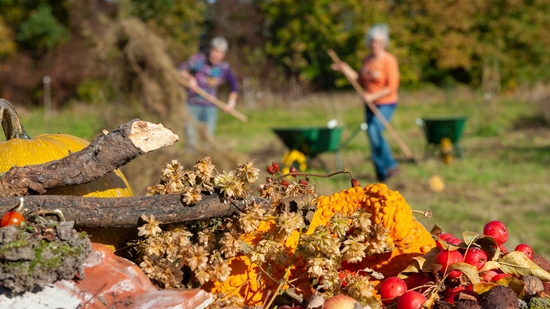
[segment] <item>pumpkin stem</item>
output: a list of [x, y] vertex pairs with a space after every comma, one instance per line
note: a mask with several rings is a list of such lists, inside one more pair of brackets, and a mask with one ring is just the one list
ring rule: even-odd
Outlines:
[[0, 98], [0, 119], [5, 136], [7, 141], [16, 138], [27, 139], [31, 139], [29, 135], [26, 132], [13, 105], [8, 101], [4, 99]]

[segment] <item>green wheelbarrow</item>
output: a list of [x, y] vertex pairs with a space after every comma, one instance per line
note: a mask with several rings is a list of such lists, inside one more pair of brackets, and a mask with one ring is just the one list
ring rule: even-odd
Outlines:
[[[341, 141], [344, 128], [336, 125], [336, 122], [331, 122], [325, 127], [316, 127], [312, 126], [281, 128], [272, 128], [273, 131], [289, 150], [282, 160], [285, 165], [293, 165], [303, 172], [310, 161], [317, 158], [320, 154], [329, 152], [334, 153], [337, 171], [342, 169], [342, 164], [340, 154], [340, 150], [348, 144], [350, 140], [362, 130], [366, 130], [366, 124], [363, 124], [354, 130], [345, 141]], [[322, 166], [327, 170], [326, 165], [321, 159]]]
[[417, 125], [423, 129], [427, 141], [424, 154], [425, 158], [436, 149], [442, 150], [441, 149], [443, 145], [441, 141], [449, 140], [452, 144], [452, 153], [462, 160], [463, 156], [463, 151], [460, 142], [467, 117], [465, 116], [457, 116], [455, 117], [427, 118], [417, 118], [416, 121]]

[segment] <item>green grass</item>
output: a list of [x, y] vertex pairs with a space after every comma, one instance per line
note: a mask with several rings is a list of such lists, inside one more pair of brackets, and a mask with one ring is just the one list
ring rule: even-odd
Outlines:
[[[396, 144], [388, 137], [396, 158], [400, 161], [401, 173], [387, 182], [389, 188], [399, 191], [415, 210], [432, 210], [433, 218], [419, 220], [429, 229], [435, 224], [456, 235], [466, 231], [481, 232], [485, 223], [492, 220], [501, 220], [510, 228], [510, 238], [505, 247], [512, 251], [518, 243], [528, 243], [539, 253], [550, 258], [550, 248], [546, 242], [550, 234], [550, 198], [547, 192], [550, 184], [550, 128], [530, 125], [539, 116], [535, 104], [512, 97], [503, 97], [489, 103], [483, 102], [480, 95], [460, 92], [445, 96], [437, 92], [427, 93], [403, 93], [401, 102], [391, 123], [417, 160], [417, 164], [408, 163], [406, 157]], [[250, 120], [245, 124], [227, 114], [220, 113], [216, 138], [218, 148], [207, 154], [220, 169], [236, 167], [223, 161], [233, 154], [239, 160], [254, 160], [261, 170], [273, 161], [279, 162], [288, 150], [272, 131], [274, 127], [323, 126], [331, 119], [335, 118], [344, 129], [342, 140], [346, 140], [354, 129], [363, 121], [363, 109], [355, 93], [328, 93], [308, 96], [297, 103], [274, 99], [258, 102], [258, 107], [252, 110], [240, 109]], [[438, 117], [464, 115], [468, 117], [461, 140], [465, 158], [445, 165], [438, 156], [423, 157], [426, 140], [424, 134], [414, 121], [418, 117]], [[99, 115], [91, 109], [80, 111], [77, 119], [74, 109], [58, 113], [47, 123], [40, 111], [27, 112], [22, 116], [29, 134], [64, 132], [89, 139], [97, 135], [105, 125]], [[161, 168], [173, 158], [190, 165], [199, 158], [181, 152], [181, 144], [177, 144], [174, 151], [159, 151], [138, 162], [132, 162], [124, 169], [136, 194], [144, 194], [147, 186], [156, 182]], [[360, 132], [341, 150], [342, 166], [364, 185], [375, 181], [366, 134]], [[331, 178], [313, 177], [319, 194], [331, 194], [349, 187], [350, 179], [345, 175], [338, 175]], [[336, 170], [334, 153], [323, 153], [309, 164], [308, 173], [327, 174], [320, 162], [324, 162], [331, 173]], [[441, 176], [446, 186], [444, 191], [436, 194], [429, 189], [428, 178], [434, 175]], [[262, 171], [260, 182], [268, 175]]]

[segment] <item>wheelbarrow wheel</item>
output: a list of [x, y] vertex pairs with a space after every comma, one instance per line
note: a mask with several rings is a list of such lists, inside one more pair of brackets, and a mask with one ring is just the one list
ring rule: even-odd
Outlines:
[[298, 171], [303, 172], [307, 169], [307, 159], [305, 155], [301, 152], [297, 150], [294, 149], [287, 153], [285, 155], [282, 160], [283, 166], [282, 173], [285, 174], [289, 173], [290, 169], [290, 167], [294, 166]]

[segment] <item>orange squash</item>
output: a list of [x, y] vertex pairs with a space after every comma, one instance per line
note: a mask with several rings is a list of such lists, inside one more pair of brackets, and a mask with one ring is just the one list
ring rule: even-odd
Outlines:
[[[381, 224], [388, 229], [388, 241], [391, 245], [391, 251], [386, 253], [369, 255], [360, 262], [354, 264], [342, 263], [342, 270], [346, 273], [354, 273], [358, 270], [368, 267], [380, 273], [387, 277], [396, 275], [407, 267], [412, 261], [413, 257], [422, 255], [435, 246], [435, 242], [428, 231], [413, 217], [412, 210], [398, 191], [389, 190], [385, 184], [377, 184], [364, 187], [354, 187], [332, 195], [319, 197], [317, 201], [317, 209], [314, 214], [306, 234], [314, 233], [316, 227], [320, 225], [326, 225], [335, 213], [341, 213], [345, 216], [349, 216], [360, 208], [369, 212], [374, 223]], [[230, 260], [229, 265], [232, 269], [229, 279], [225, 282], [208, 282], [203, 288], [216, 294], [237, 295], [243, 298], [246, 305], [260, 305], [265, 302], [268, 295], [272, 296], [277, 287], [277, 283], [268, 276], [262, 274], [260, 267], [252, 263], [246, 255], [241, 255]], [[289, 279], [300, 278], [296, 283], [296, 291], [304, 296], [307, 301], [312, 294], [312, 288], [307, 277], [307, 261], [301, 256], [297, 254], [297, 259], [291, 268]], [[262, 239], [262, 235], [272, 232], [275, 227], [275, 220], [263, 221], [255, 232], [244, 235], [241, 240], [254, 246]], [[299, 232], [295, 232], [285, 241], [285, 248], [290, 258], [298, 245]], [[273, 271], [270, 277], [281, 280], [288, 265], [271, 264]], [[370, 280], [373, 287], [372, 295], [376, 298], [380, 298], [375, 289], [380, 281], [375, 279]], [[288, 288], [284, 284], [281, 289]]]
[[383, 225], [389, 232], [387, 243], [394, 246], [390, 252], [366, 256], [360, 264], [358, 269], [368, 267], [388, 277], [397, 275], [409, 265], [414, 257], [425, 254], [435, 246], [435, 242], [430, 233], [414, 217], [411, 208], [399, 192], [388, 189], [385, 184], [372, 184], [365, 187], [353, 187], [330, 196], [323, 196], [318, 199], [317, 208], [307, 233], [313, 233], [318, 225], [324, 225], [328, 223], [333, 215], [338, 212], [348, 216], [360, 208], [370, 213], [373, 223]]
[[[285, 250], [289, 258], [286, 264], [269, 263], [264, 263], [261, 268], [252, 262], [246, 255], [242, 254], [229, 260], [229, 266], [232, 270], [228, 280], [224, 282], [209, 282], [202, 286], [202, 288], [215, 294], [224, 293], [226, 296], [237, 295], [243, 298], [245, 304], [249, 306], [260, 305], [265, 302], [270, 301], [266, 298], [272, 297], [278, 289], [279, 282], [274, 281], [273, 279], [282, 280], [291, 261], [298, 243], [299, 236], [299, 232], [295, 231], [286, 239], [284, 244]], [[300, 255], [296, 255], [295, 259], [291, 267], [287, 281], [292, 281], [297, 294], [302, 294], [307, 300], [311, 297], [313, 290], [307, 276], [299, 276], [306, 272], [305, 263]], [[272, 233], [276, 226], [276, 224], [274, 220], [261, 221], [259, 228], [255, 232], [243, 235], [240, 239], [251, 245], [257, 244], [265, 233]], [[289, 284], [283, 284], [279, 290], [279, 292], [289, 288]], [[271, 269], [270, 275], [263, 273], [266, 269]]]

